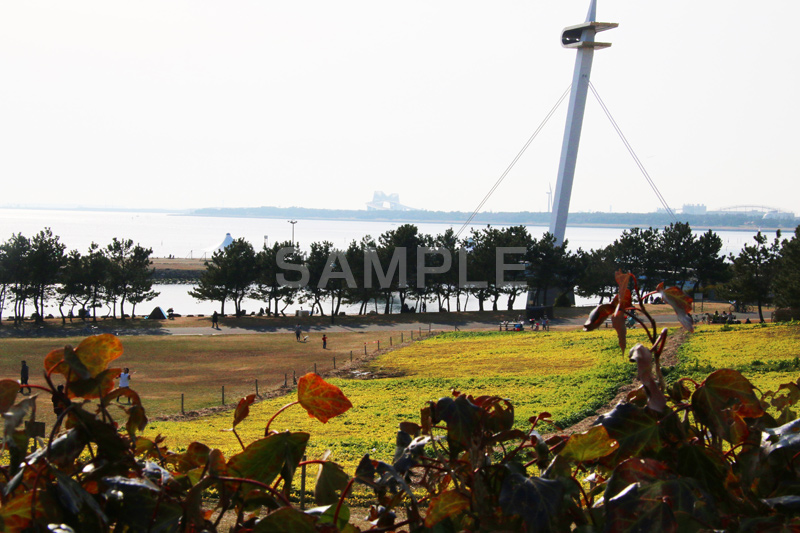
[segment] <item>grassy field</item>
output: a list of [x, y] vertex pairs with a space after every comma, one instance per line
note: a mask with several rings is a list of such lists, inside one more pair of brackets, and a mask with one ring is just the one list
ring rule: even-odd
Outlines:
[[[518, 428], [528, 428], [528, 418], [545, 411], [550, 412], [555, 420], [565, 425], [580, 420], [613, 398], [621, 384], [629, 383], [634, 369], [621, 354], [612, 331], [589, 333], [580, 332], [496, 333], [448, 333], [381, 356], [365, 367], [366, 376], [390, 376], [377, 379], [331, 379], [350, 399], [355, 407], [324, 425], [309, 418], [299, 406], [280, 414], [272, 429], [311, 431], [312, 437], [308, 457], [320, 456], [325, 449], [333, 450], [333, 456], [351, 471], [363, 454], [368, 453], [382, 460], [391, 460], [398, 423], [406, 420], [418, 422], [420, 409], [426, 401], [449, 395], [452, 388], [475, 395], [494, 394], [513, 400]], [[167, 434], [170, 447], [185, 448], [194, 440], [201, 440], [210, 446], [219, 448], [228, 456], [241, 449], [234, 436], [223, 431], [232, 425], [232, 413], [225, 413], [190, 422], [156, 422], [147, 428], [146, 435]], [[251, 417], [238, 427], [243, 439], [246, 443], [262, 435], [266, 420], [283, 405], [294, 399], [294, 394], [288, 397], [267, 400], [251, 407]]]
[[[218, 406], [222, 403], [222, 389], [224, 385], [226, 403], [233, 403], [243, 396], [255, 392], [255, 381], [259, 382], [259, 392], [283, 386], [285, 374], [291, 387], [293, 370], [298, 377], [317, 368], [319, 374], [332, 370], [335, 356], [338, 368], [349, 363], [351, 349], [356, 360], [363, 357], [365, 345], [369, 353], [388, 346], [390, 337], [397, 343], [400, 332], [382, 332], [346, 333], [333, 332], [328, 334], [328, 349], [322, 350], [321, 334], [312, 334], [307, 342], [297, 342], [293, 333], [202, 336], [129, 336], [121, 338], [124, 351], [123, 356], [113, 363], [113, 367], [129, 367], [133, 373], [131, 385], [141, 396], [150, 417], [180, 413], [182, 392], [185, 396], [186, 411]], [[30, 368], [30, 383], [43, 385], [43, 359], [49, 351], [68, 345], [77, 346], [83, 337], [51, 339], [25, 339], [9, 338], [1, 340], [0, 378], [19, 379], [20, 360], [26, 360]], [[54, 416], [48, 406], [41, 406], [37, 417], [51, 423]], [[403, 338], [408, 339], [410, 332], [406, 331]]]
[[754, 325], [714, 326], [702, 326], [682, 345], [679, 351], [680, 363], [676, 369], [676, 375], [703, 379], [711, 372], [720, 368], [732, 368], [738, 370], [762, 391], [775, 390], [781, 384], [797, 380], [800, 375], [800, 324], [774, 324], [766, 325], [752, 324]]

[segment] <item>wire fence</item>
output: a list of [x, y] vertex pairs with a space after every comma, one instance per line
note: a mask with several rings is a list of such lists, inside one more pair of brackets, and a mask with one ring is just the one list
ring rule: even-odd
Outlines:
[[[301, 376], [311, 372], [324, 376], [333, 372], [343, 372], [351, 368], [355, 368], [383, 352], [441, 334], [442, 330], [433, 331], [430, 326], [426, 329], [422, 327], [412, 330], [388, 332], [384, 335], [378, 334], [373, 338], [350, 350], [331, 351], [330, 357], [325, 358], [321, 357], [316, 361], [304, 359], [293, 362], [277, 364], [267, 370], [261, 377], [235, 378], [236, 373], [231, 374], [231, 380], [224, 385], [199, 389], [195, 387], [189, 392], [176, 392], [175, 402], [163, 402], [161, 412], [152, 413], [157, 416], [204, 414], [203, 412], [235, 407], [240, 399], [250, 394], [255, 394], [261, 398], [269, 398], [279, 396], [292, 390]], [[453, 331], [459, 331], [456, 325]]]

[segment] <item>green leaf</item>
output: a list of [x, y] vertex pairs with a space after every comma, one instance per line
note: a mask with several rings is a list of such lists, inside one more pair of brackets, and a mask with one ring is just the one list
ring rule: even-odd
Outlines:
[[295, 469], [303, 457], [310, 434], [301, 432], [293, 433], [285, 432], [271, 435], [253, 442], [245, 450], [230, 458], [227, 464], [228, 469], [236, 472], [240, 476], [267, 484], [271, 484], [279, 475], [283, 476], [287, 483], [291, 482]]
[[604, 426], [599, 425], [591, 428], [585, 432], [571, 435], [565, 447], [561, 450], [560, 455], [567, 460], [581, 463], [594, 460], [605, 456], [613, 452], [619, 447], [619, 443], [614, 439], [609, 436], [608, 432]]
[[709, 427], [715, 435], [720, 436], [732, 444], [738, 444], [744, 441], [748, 433], [747, 425], [743, 419], [747, 417], [754, 418], [763, 416], [764, 411], [751, 383], [737, 371], [729, 369], [722, 369], [712, 373], [695, 391], [692, 396], [691, 401], [695, 414], [701, 423]]
[[344, 471], [340, 465], [326, 460], [320, 467], [317, 474], [314, 492], [314, 497], [316, 505], [331, 505], [338, 502], [340, 494], [348, 485], [350, 478]]
[[455, 490], [445, 491], [434, 497], [431, 501], [424, 521], [425, 527], [431, 528], [440, 522], [448, 518], [458, 516], [466, 510], [470, 508], [470, 499], [463, 494]]
[[314, 533], [317, 520], [315, 517], [290, 507], [282, 507], [258, 521], [253, 529], [253, 533]]
[[500, 493], [499, 502], [504, 513], [508, 515], [516, 515], [521, 516], [526, 525], [527, 531], [548, 532], [554, 530], [553, 519], [559, 515], [563, 502], [563, 485], [558, 481], [534, 477], [528, 478], [517, 473], [512, 473], [505, 478]]

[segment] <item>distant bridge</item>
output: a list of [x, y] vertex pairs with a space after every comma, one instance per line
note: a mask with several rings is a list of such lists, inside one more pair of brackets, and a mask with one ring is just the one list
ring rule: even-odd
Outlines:
[[716, 212], [733, 213], [761, 214], [766, 219], [778, 219], [795, 218], [795, 213], [786, 211], [774, 207], [754, 205], [739, 205], [737, 206], [733, 206], [721, 208]]
[[743, 211], [747, 212], [756, 211], [764, 213], [773, 212], [781, 212], [782, 210], [778, 208], [765, 206], [749, 205], [739, 205], [735, 206], [732, 206], [720, 208], [719, 211], [727, 211], [736, 212]]

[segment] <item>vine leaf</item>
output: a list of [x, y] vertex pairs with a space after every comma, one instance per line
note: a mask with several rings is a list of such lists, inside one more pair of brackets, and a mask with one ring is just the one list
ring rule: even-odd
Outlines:
[[190, 444], [185, 452], [176, 456], [170, 456], [170, 462], [172, 462], [177, 472], [184, 473], [194, 469], [204, 467], [208, 461], [211, 450], [207, 445], [195, 441]]
[[470, 442], [471, 437], [476, 430], [481, 418], [483, 411], [475, 405], [464, 395], [459, 395], [454, 399], [450, 397], [444, 397], [439, 399], [435, 406], [434, 422], [441, 420], [447, 423], [448, 435], [448, 440], [463, 446], [468, 446]]
[[559, 481], [534, 477], [529, 479], [518, 473], [512, 473], [504, 480], [500, 495], [499, 502], [504, 512], [508, 514], [521, 516], [525, 523], [527, 531], [535, 531], [548, 532], [554, 530], [552, 520], [559, 515], [563, 500], [563, 486]]
[[432, 528], [440, 522], [450, 517], [454, 517], [459, 515], [470, 507], [470, 499], [456, 490], [450, 490], [443, 492], [431, 500], [424, 522], [426, 527]]
[[294, 471], [301, 460], [305, 451], [310, 434], [302, 432], [293, 433], [285, 432], [273, 434], [269, 436], [255, 441], [246, 447], [244, 451], [231, 457], [227, 464], [228, 469], [235, 471], [243, 477], [270, 484], [280, 475], [290, 484]]
[[300, 378], [298, 382], [298, 402], [305, 408], [309, 415], [325, 423], [330, 419], [342, 414], [351, 408], [352, 404], [339, 388], [325, 381], [318, 374], [308, 373]]
[[590, 428], [588, 431], [571, 435], [566, 445], [559, 454], [567, 460], [575, 462], [585, 462], [594, 460], [605, 456], [613, 452], [619, 447], [619, 443], [614, 439], [609, 436], [608, 432], [604, 426], [600, 425]]
[[316, 482], [314, 492], [314, 497], [316, 505], [332, 505], [337, 503], [339, 499], [339, 493], [346, 488], [350, 480], [349, 476], [345, 473], [341, 466], [328, 460], [321, 464], [316, 478]]
[[626, 458], [640, 453], [647, 450], [658, 450], [662, 445], [659, 429], [659, 422], [657, 418], [644, 409], [628, 403], [620, 403], [610, 412], [598, 418], [596, 424], [601, 424], [607, 429], [609, 436], [615, 439], [619, 444], [618, 452], [614, 455], [614, 459], [618, 458]]
[[627, 459], [619, 464], [615, 469], [606, 486], [604, 497], [608, 502], [615, 497], [632, 484], [648, 484], [671, 477], [668, 467], [663, 463], [654, 459], [635, 457]]
[[[36, 519], [40, 519], [45, 513], [45, 506], [43, 501], [46, 497], [47, 493], [43, 490], [29, 490], [9, 499], [0, 509], [0, 518], [4, 527], [4, 531], [23, 531], [32, 525], [34, 517], [32, 509]], [[32, 507], [34, 500], [34, 496], [36, 505]]]
[[758, 418], [764, 414], [764, 410], [755, 394], [752, 384], [736, 370], [728, 369], [722, 369], [714, 372], [698, 387], [692, 395], [691, 402], [694, 411], [700, 422], [712, 429], [717, 434], [734, 445], [743, 442], [748, 433], [747, 425], [744, 418]]

